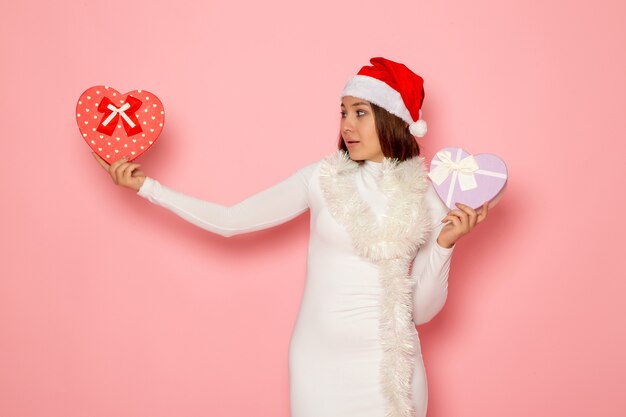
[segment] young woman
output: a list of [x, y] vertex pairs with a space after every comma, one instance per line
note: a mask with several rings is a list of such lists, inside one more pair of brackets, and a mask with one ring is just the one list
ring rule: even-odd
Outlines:
[[424, 97], [423, 80], [402, 64], [378, 57], [348, 81], [342, 93], [339, 149], [318, 161], [303, 167], [281, 182], [230, 207], [226, 207], [179, 193], [146, 176], [137, 164], [121, 159], [109, 165], [94, 155], [116, 184], [136, 190], [141, 197], [167, 208], [188, 221], [211, 232], [227, 236], [268, 228], [286, 222], [310, 209], [310, 234], [306, 282], [301, 305], [290, 343], [289, 358], [291, 417], [425, 417], [427, 407], [427, 384], [416, 325], [428, 322], [443, 308], [447, 295], [447, 285], [451, 256], [456, 241], [487, 217], [487, 202], [478, 211], [461, 204], [450, 212], [439, 199], [427, 178], [427, 169], [414, 136], [421, 137], [426, 133], [426, 124], [421, 118], [421, 107]]

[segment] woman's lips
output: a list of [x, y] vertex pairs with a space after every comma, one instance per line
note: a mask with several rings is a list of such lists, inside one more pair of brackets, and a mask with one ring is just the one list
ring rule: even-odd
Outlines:
[[351, 147], [353, 147], [359, 144], [361, 142], [357, 141], [346, 141], [346, 146], [350, 148]]

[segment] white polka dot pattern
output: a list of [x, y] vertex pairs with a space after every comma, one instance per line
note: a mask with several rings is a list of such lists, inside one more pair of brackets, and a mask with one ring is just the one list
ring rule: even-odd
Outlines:
[[[157, 140], [162, 130], [164, 122], [164, 110], [161, 101], [153, 94], [145, 90], [136, 90], [123, 94], [108, 86], [95, 86], [88, 89], [80, 96], [76, 108], [76, 118], [79, 129], [84, 139], [91, 149], [107, 162], [111, 163], [125, 156], [131, 161], [147, 151]], [[124, 109], [126, 100], [130, 96], [141, 101], [141, 105], [133, 112]], [[106, 106], [102, 106], [106, 111], [98, 111], [101, 100], [106, 97], [117, 110], [106, 110]], [[111, 130], [110, 123], [114, 126], [111, 134], [102, 133], [103, 125], [108, 125]], [[137, 131], [130, 128], [134, 125], [139, 126], [141, 130]], [[108, 124], [107, 119], [113, 113], [113, 117]], [[126, 130], [131, 130], [130, 136]]]

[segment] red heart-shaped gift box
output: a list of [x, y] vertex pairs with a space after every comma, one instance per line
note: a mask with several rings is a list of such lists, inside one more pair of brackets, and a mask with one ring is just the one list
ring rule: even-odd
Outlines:
[[109, 164], [125, 156], [131, 161], [148, 150], [155, 143], [163, 128], [164, 122], [164, 109], [160, 100], [153, 94], [144, 90], [136, 90], [123, 94], [108, 86], [95, 86], [88, 89], [80, 96], [76, 108], [76, 118], [81, 134], [91, 149]]

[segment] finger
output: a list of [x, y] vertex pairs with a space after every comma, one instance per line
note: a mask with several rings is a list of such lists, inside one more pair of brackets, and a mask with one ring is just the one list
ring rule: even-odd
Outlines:
[[458, 229], [463, 227], [463, 225], [459, 217], [451, 214], [450, 214], [444, 218], [443, 221], [449, 221], [453, 223], [454, 228]]
[[471, 229], [475, 226], [477, 219], [477, 214], [475, 210], [471, 207], [462, 203], [457, 202], [456, 205], [469, 216], [468, 220], [468, 224]]
[[451, 216], [451, 215], [455, 216], [459, 218], [464, 214], [461, 210], [457, 209], [456, 209], [449, 211], [446, 216]]
[[119, 160], [114, 162], [112, 165], [112, 169], [118, 172], [119, 173], [123, 173], [123, 171], [132, 163], [127, 160], [127, 157], [124, 157]]
[[109, 164], [105, 161], [98, 155], [94, 152], [92, 152], [92, 154], [94, 157], [104, 169], [108, 172], [109, 170]]
[[128, 166], [130, 163], [126, 162], [122, 159], [115, 162], [111, 165], [111, 174], [115, 181], [117, 185], [118, 184], [123, 180], [124, 176], [124, 171]]
[[464, 230], [469, 230], [469, 216], [465, 211], [458, 209], [454, 209], [456, 210], [452, 210], [449, 214], [450, 215], [456, 216], [460, 221], [463, 226]]
[[139, 164], [133, 163], [129, 163], [122, 171], [122, 177], [126, 180], [128, 181], [131, 177], [132, 176], [132, 172], [140, 166]]
[[483, 205], [478, 217], [477, 223], [479, 223], [483, 221], [487, 216], [489, 208], [489, 203], [487, 202], [486, 201]]
[[451, 210], [442, 221], [443, 222], [448, 221], [452, 221], [452, 219], [455, 219], [459, 221], [460, 222], [462, 222], [462, 214], [460, 211], [456, 210]]
[[465, 204], [458, 202], [454, 204], [456, 204], [458, 208], [466, 213], [471, 217], [471, 216], [475, 216], [477, 214], [475, 210], [471, 207]]
[[115, 161], [111, 164], [109, 169], [111, 173], [112, 172], [115, 172], [121, 164], [127, 163], [127, 157], [123, 157]]

